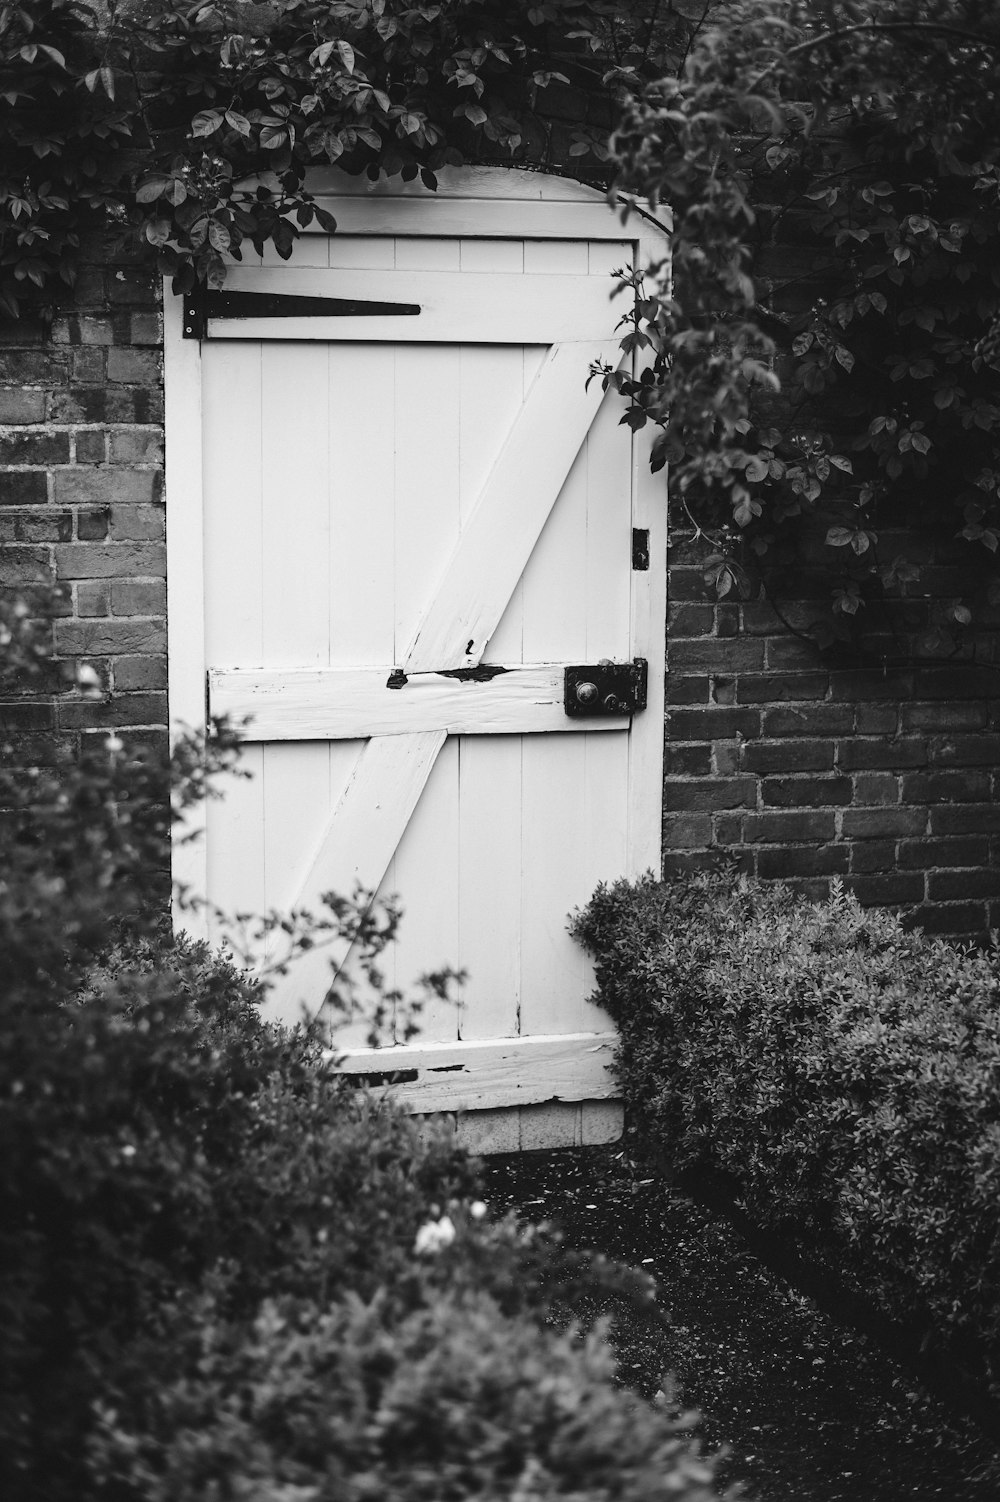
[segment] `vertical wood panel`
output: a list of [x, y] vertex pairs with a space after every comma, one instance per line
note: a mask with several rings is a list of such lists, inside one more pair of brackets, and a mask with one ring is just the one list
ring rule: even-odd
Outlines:
[[203, 355], [204, 410], [205, 560], [207, 583], [205, 599], [207, 660], [214, 665], [262, 665], [263, 650], [261, 605], [263, 560], [261, 546], [262, 504], [261, 471], [262, 421], [262, 372], [261, 345], [206, 344]]
[[398, 346], [396, 352], [395, 481], [394, 561], [395, 643], [393, 662], [402, 660], [460, 533], [459, 440], [461, 354], [455, 346]]
[[627, 661], [630, 657], [631, 522], [631, 432], [619, 423], [621, 404], [616, 394], [608, 392], [588, 439], [586, 458], [586, 564], [582, 588], [585, 605], [585, 661], [598, 660], [603, 657]]
[[[414, 995], [420, 975], [458, 964], [459, 741], [451, 737], [442, 749], [404, 833], [380, 893], [400, 895], [404, 911], [394, 958], [394, 983], [407, 995]], [[418, 1017], [421, 1042], [451, 1041], [457, 1039], [459, 1023], [456, 1007], [432, 1000]]]
[[321, 344], [271, 342], [264, 346], [261, 402], [263, 438], [261, 456], [263, 495], [262, 547], [264, 560], [262, 611], [263, 649], [266, 667], [325, 665], [329, 664], [329, 523], [328, 349]]
[[331, 665], [344, 667], [393, 663], [394, 657], [395, 611], [394, 595], [395, 435], [395, 350], [391, 345], [359, 344], [348, 347], [329, 346], [329, 407], [326, 419], [330, 435], [330, 611]]
[[468, 971], [460, 1035], [465, 1039], [517, 1036], [521, 995], [521, 779], [522, 737], [469, 736], [462, 740], [460, 762], [460, 832], [458, 896], [460, 965]]
[[581, 993], [586, 985], [587, 969], [583, 949], [571, 940], [566, 929], [569, 910], [590, 896], [585, 865], [587, 810], [585, 806], [585, 735], [554, 734], [524, 739], [521, 828], [523, 882], [521, 903], [522, 949], [521, 1034], [575, 1031]]

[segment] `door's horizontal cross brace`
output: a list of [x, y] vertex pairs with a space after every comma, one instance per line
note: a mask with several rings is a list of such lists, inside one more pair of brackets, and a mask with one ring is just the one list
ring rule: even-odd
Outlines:
[[617, 1039], [613, 1032], [530, 1036], [498, 1040], [413, 1045], [348, 1051], [339, 1065], [344, 1072], [361, 1077], [373, 1075], [378, 1090], [390, 1092], [393, 1099], [410, 1112], [463, 1111], [485, 1107], [507, 1107], [555, 1101], [609, 1100], [620, 1094], [610, 1071]]
[[285, 319], [300, 317], [370, 317], [415, 316], [422, 312], [419, 304], [324, 296], [299, 295], [271, 292], [206, 290], [185, 298], [183, 332], [185, 338], [205, 338], [209, 335], [208, 320], [230, 320], [254, 318]]
[[525, 734], [560, 731], [628, 730], [628, 715], [586, 720], [568, 719], [565, 708], [565, 665], [548, 663], [509, 667], [486, 678], [433, 673], [415, 674], [401, 684], [389, 667], [346, 669], [211, 669], [208, 676], [210, 714], [251, 719], [242, 736], [250, 742], [356, 739], [436, 730], [454, 734]]
[[[303, 340], [408, 343], [537, 344], [607, 340], [626, 309], [624, 303], [610, 301], [616, 284], [608, 274], [559, 274], [527, 276], [519, 273], [332, 269], [291, 266], [280, 273], [282, 302], [301, 297], [317, 311], [276, 317], [247, 312], [237, 317], [216, 315], [209, 306], [201, 337], [235, 340]], [[272, 268], [241, 266], [229, 270], [224, 297], [273, 296], [276, 274]], [[334, 298], [339, 305], [356, 300], [361, 310], [355, 314], [320, 309], [319, 302]], [[372, 317], [366, 310], [373, 304], [399, 304], [402, 311]], [[418, 318], [405, 311], [413, 306], [421, 310]], [[608, 357], [603, 349], [590, 353]]]

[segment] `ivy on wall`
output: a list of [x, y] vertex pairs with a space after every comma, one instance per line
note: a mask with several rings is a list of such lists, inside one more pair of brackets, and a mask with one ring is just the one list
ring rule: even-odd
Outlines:
[[[657, 462], [672, 464], [672, 486], [697, 534], [712, 543], [705, 569], [721, 597], [737, 597], [762, 576], [777, 603], [789, 584], [811, 579], [827, 600], [812, 629], [824, 645], [885, 626], [887, 602], [923, 596], [926, 565], [946, 557], [958, 576], [916, 636], [919, 652], [967, 651], [970, 628], [999, 619], [1000, 579], [994, 567], [1000, 536], [1000, 12], [983, 0], [732, 0], [701, 30], [680, 71], [634, 94], [612, 141], [620, 189], [674, 207], [673, 267], [644, 278], [631, 334], [634, 343], [651, 351], [651, 367], [639, 382], [620, 376], [632, 424], [658, 423]], [[881, 650], [912, 651], [913, 636]]]
[[441, 167], [479, 160], [517, 160], [539, 166], [579, 164], [600, 181], [609, 129], [627, 88], [653, 76], [652, 60], [683, 49], [691, 35], [692, 0], [639, 0], [622, 20], [609, 0], [273, 0], [183, 4], [161, 1], [24, 0], [0, 10], [0, 311], [16, 317], [26, 292], [73, 279], [82, 233], [107, 219], [149, 244], [179, 291], [225, 279], [224, 255], [271, 242], [286, 257], [299, 230], [315, 221], [332, 230], [334, 221], [314, 204], [304, 184], [307, 167], [333, 163], [355, 173], [419, 178], [432, 189]]

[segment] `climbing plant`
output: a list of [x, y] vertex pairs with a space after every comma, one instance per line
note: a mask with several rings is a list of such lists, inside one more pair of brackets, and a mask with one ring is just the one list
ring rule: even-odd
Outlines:
[[0, 10], [0, 312], [16, 316], [26, 294], [73, 280], [86, 229], [109, 222], [148, 245], [179, 290], [224, 280], [226, 256], [271, 243], [286, 257], [298, 232], [315, 221], [329, 231], [335, 224], [304, 187], [308, 167], [335, 164], [354, 173], [419, 178], [432, 189], [441, 167], [484, 159], [550, 165], [556, 157], [600, 177], [616, 100], [656, 71], [652, 61], [683, 49], [691, 35], [694, 0], [639, 0], [622, 20], [608, 0], [201, 0], [23, 0]]
[[[873, 628], [882, 633], [881, 655], [963, 649], [970, 626], [991, 622], [1000, 591], [992, 564], [1000, 543], [1000, 13], [987, 0], [731, 0], [701, 29], [680, 70], [634, 93], [612, 141], [619, 189], [674, 209], [673, 262], [641, 280], [629, 339], [650, 354], [643, 377], [612, 376], [628, 398], [631, 424], [658, 423], [655, 463], [672, 465], [672, 489], [695, 535], [710, 543], [705, 572], [720, 596], [737, 597], [763, 579], [778, 606], [790, 583], [828, 598], [812, 629], [825, 644]], [[935, 611], [885, 609], [887, 603], [943, 590]], [[931, 583], [924, 566], [930, 561], [950, 566]], [[893, 640], [885, 622], [919, 627]]]

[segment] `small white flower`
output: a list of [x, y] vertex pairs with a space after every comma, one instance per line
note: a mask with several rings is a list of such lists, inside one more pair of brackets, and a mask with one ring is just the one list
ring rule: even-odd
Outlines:
[[116, 735], [108, 735], [106, 742], [106, 748], [113, 756], [124, 749], [124, 742]]
[[129, 1159], [135, 1156], [137, 1151], [136, 1146], [129, 1144], [127, 1144], [121, 1147], [121, 1153], [124, 1158]]
[[414, 1245], [414, 1252], [418, 1255], [432, 1255], [453, 1241], [456, 1234], [454, 1224], [449, 1216], [444, 1216], [440, 1220], [427, 1222], [419, 1228]]
[[471, 1203], [469, 1207], [469, 1213], [471, 1218], [475, 1220], [479, 1220], [485, 1217], [487, 1213], [487, 1205], [483, 1202], [478, 1200]]

